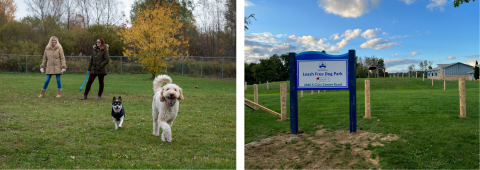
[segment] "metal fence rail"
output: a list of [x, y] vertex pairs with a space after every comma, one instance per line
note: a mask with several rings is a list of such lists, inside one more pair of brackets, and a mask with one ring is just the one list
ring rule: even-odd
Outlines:
[[[205, 77], [211, 77], [235, 79], [236, 77], [236, 57], [214, 57], [192, 56], [185, 56], [183, 57], [171, 57], [167, 58], [167, 64], [171, 67], [167, 67], [162, 73], [170, 73], [182, 75], [187, 75]], [[0, 72], [39, 72], [41, 62], [42, 64], [43, 55], [28, 55], [6, 54], [0, 54]], [[141, 67], [142, 66], [136, 62], [136, 59], [130, 56], [110, 56], [110, 61], [106, 68], [108, 73], [127, 74], [145, 74], [149, 72]], [[90, 60], [90, 56], [65, 56], [67, 68], [67, 72], [72, 73], [82, 73], [86, 72]]]

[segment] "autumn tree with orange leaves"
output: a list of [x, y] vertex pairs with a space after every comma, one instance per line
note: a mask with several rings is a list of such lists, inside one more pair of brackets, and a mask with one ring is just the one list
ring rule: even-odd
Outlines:
[[122, 38], [127, 47], [124, 49], [123, 56], [131, 56], [147, 70], [152, 74], [152, 79], [165, 68], [170, 67], [167, 62], [167, 59], [172, 60], [181, 56], [188, 56], [188, 51], [180, 50], [181, 49], [188, 46], [188, 39], [183, 36], [182, 30], [183, 23], [173, 14], [178, 13], [178, 7], [175, 3], [171, 4], [164, 3], [162, 4], [159, 3], [155, 4], [151, 4], [147, 9], [137, 12], [137, 18], [132, 22], [132, 26], [129, 28], [124, 24], [125, 29], [120, 30], [118, 33]]
[[0, 0], [0, 19], [2, 19], [6, 21], [10, 21], [14, 20], [15, 16], [16, 15], [14, 15], [17, 10], [17, 7], [13, 0]]

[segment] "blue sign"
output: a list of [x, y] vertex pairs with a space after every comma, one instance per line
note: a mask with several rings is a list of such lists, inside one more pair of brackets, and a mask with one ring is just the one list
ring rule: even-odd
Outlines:
[[298, 97], [297, 90], [349, 90], [349, 97], [350, 105], [349, 103], [350, 119], [350, 132], [356, 132], [356, 71], [355, 50], [349, 50], [349, 53], [338, 55], [330, 55], [325, 53], [313, 51], [303, 52], [298, 54], [294, 53], [289, 53], [289, 67], [290, 89], [290, 112], [291, 134], [298, 134]]
[[348, 79], [348, 54], [338, 55], [330, 55], [325, 53], [313, 51], [309, 51], [307, 52], [303, 52], [296, 55], [295, 59], [297, 75], [296, 82], [297, 80], [297, 90], [349, 90]]

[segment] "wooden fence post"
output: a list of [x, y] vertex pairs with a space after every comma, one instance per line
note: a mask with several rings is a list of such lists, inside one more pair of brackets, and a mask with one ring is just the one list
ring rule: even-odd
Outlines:
[[246, 97], [247, 83], [248, 82], [245, 82], [244, 89], [244, 97]]
[[315, 94], [314, 93], [312, 89], [311, 91], [311, 95]]
[[287, 120], [286, 119], [287, 112], [286, 105], [286, 85], [285, 83], [281, 83], [281, 121]]
[[460, 116], [458, 117], [462, 118], [466, 118], [466, 105], [465, 88], [465, 80], [463, 78], [459, 78], [459, 82], [460, 104]]
[[267, 80], [267, 91], [269, 89], [269, 85]]
[[320, 90], [318, 90], [318, 93], [320, 93]]
[[446, 90], [446, 84], [444, 79], [444, 90]]
[[303, 90], [301, 90], [301, 96], [303, 99]]
[[[258, 104], [258, 84], [254, 84], [254, 102]], [[254, 109], [256, 110], [259, 108], [255, 106], [254, 105]]]
[[365, 80], [365, 116], [364, 118], [370, 119], [373, 117], [371, 117], [370, 100], [370, 80]]

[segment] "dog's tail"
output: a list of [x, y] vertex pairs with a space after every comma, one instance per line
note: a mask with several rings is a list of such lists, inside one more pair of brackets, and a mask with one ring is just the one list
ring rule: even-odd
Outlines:
[[162, 88], [163, 83], [167, 83], [168, 84], [172, 83], [172, 79], [167, 75], [159, 75], [154, 79], [153, 83], [153, 87], [155, 94], [158, 90], [159, 92]]

